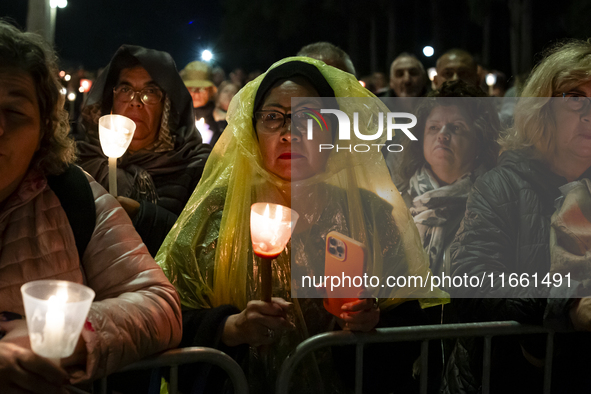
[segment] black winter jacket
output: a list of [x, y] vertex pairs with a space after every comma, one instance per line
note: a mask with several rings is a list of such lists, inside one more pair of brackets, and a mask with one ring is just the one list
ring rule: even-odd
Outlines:
[[[566, 179], [551, 172], [545, 163], [535, 159], [527, 151], [509, 151], [501, 155], [498, 166], [477, 180], [467, 202], [465, 217], [451, 247], [453, 275], [486, 277], [482, 288], [454, 289], [452, 294], [461, 322], [514, 320], [524, 324], [542, 325], [561, 331], [573, 330], [568, 313], [573, 299], [584, 286], [580, 282], [563, 280], [561, 285], [549, 287], [539, 284], [550, 269], [549, 237], [551, 217], [555, 210], [554, 201], [561, 194], [559, 187], [567, 183]], [[545, 357], [545, 336], [529, 336], [518, 338], [502, 338], [493, 340], [492, 392], [536, 392], [535, 387], [541, 388], [543, 371], [535, 368], [524, 359], [523, 351], [538, 358]], [[445, 391], [453, 393], [479, 392], [482, 354], [476, 340], [460, 340], [448, 364]], [[591, 349], [588, 333], [557, 336], [554, 366], [553, 392], [566, 392], [563, 379], [578, 369], [576, 346]], [[534, 288], [532, 279], [529, 286], [510, 288], [507, 276], [512, 273], [529, 274], [530, 280], [537, 272], [538, 286]], [[569, 386], [575, 393], [582, 382], [574, 383], [570, 380], [575, 386]], [[501, 284], [500, 273], [505, 273], [504, 288]], [[493, 284], [488, 278], [491, 273], [495, 279]], [[567, 364], [556, 362], [564, 357]], [[569, 373], [566, 364], [574, 368]]]

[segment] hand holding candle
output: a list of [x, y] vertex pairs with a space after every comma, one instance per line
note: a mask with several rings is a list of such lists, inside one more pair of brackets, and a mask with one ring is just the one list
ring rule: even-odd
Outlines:
[[54, 280], [41, 280], [27, 283], [21, 287], [30, 339], [31, 349], [38, 355], [49, 358], [59, 364], [59, 359], [70, 356], [75, 348], [91, 304], [95, 294], [93, 290], [85, 286], [70, 282]]
[[113, 196], [117, 196], [117, 178], [116, 174], [117, 158], [121, 157], [126, 151], [132, 141], [136, 125], [131, 119], [121, 115], [104, 115], [99, 120], [99, 139], [104, 153], [109, 159], [109, 191]]
[[275, 258], [282, 252], [290, 238], [299, 216], [297, 213], [289, 208], [277, 204], [267, 203], [257, 203], [252, 205], [251, 210], [251, 219], [250, 223], [253, 248], [254, 253], [262, 259], [261, 270], [261, 278], [262, 300], [270, 303], [272, 294], [271, 285], [271, 261]]

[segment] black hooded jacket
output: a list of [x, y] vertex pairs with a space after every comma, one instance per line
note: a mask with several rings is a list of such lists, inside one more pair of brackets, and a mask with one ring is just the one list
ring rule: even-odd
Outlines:
[[[134, 65], [142, 65], [165, 94], [164, 100], [170, 102], [167, 125], [169, 130], [167, 145], [156, 149], [142, 149], [132, 154], [128, 151], [118, 160], [117, 167], [118, 189], [119, 195], [132, 198], [140, 202], [140, 209], [133, 221], [135, 227], [153, 256], [157, 253], [158, 249], [184, 207], [200, 179], [210, 148], [202, 143], [200, 135], [196, 130], [191, 97], [178, 73], [173, 59], [168, 53], [124, 44], [115, 54], [109, 64], [94, 84], [90, 92], [75, 134], [79, 153], [79, 164], [103, 186], [108, 189], [108, 158], [104, 155], [100, 145], [97, 122], [99, 116], [111, 113], [113, 102], [113, 89], [118, 81], [121, 70]], [[163, 133], [159, 132], [159, 138], [163, 138]]]
[[[551, 216], [555, 211], [554, 202], [561, 194], [559, 187], [567, 183], [566, 179], [553, 173], [543, 161], [534, 159], [528, 151], [507, 151], [500, 156], [498, 167], [478, 178], [468, 199], [465, 216], [451, 248], [453, 276], [487, 276], [482, 288], [452, 289], [451, 294], [461, 322], [474, 322], [514, 320], [524, 324], [542, 325], [560, 331], [568, 331], [573, 329], [569, 316], [569, 309], [573, 299], [585, 292], [586, 284], [571, 280], [569, 285], [565, 279], [560, 286], [545, 286], [540, 283], [550, 270], [550, 228]], [[523, 352], [541, 359], [545, 358], [545, 336], [501, 337], [493, 341], [492, 392], [541, 392], [543, 370], [538, 370], [526, 361]], [[482, 353], [477, 341], [467, 339], [458, 341], [447, 369], [445, 393], [477, 393], [480, 384]], [[576, 392], [578, 385], [568, 373], [558, 372], [567, 370], [566, 365], [577, 365], [577, 347], [591, 349], [589, 339], [576, 339], [581, 334], [556, 335], [553, 384], [554, 392]], [[510, 273], [529, 274], [530, 286], [508, 286], [508, 277]], [[575, 391], [562, 391], [567, 380]], [[533, 276], [537, 272], [538, 286], [533, 285]], [[501, 283], [500, 273], [505, 273], [504, 287]], [[489, 277], [492, 273], [494, 280], [492, 287]], [[588, 178], [590, 170], [582, 176]]]

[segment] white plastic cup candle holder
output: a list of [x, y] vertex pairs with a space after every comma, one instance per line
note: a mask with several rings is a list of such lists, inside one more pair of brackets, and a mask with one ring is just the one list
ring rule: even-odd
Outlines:
[[251, 206], [251, 218], [250, 222], [251, 236], [254, 252], [259, 256], [265, 258], [274, 258], [282, 252], [291, 237], [299, 216], [294, 210], [281, 205], [270, 203], [256, 203]]
[[95, 294], [93, 290], [83, 285], [67, 281], [53, 280], [40, 280], [26, 283], [21, 287], [31, 348], [36, 354], [50, 359], [58, 365], [61, 358], [68, 357], [73, 354]]
[[128, 148], [133, 138], [134, 132], [136, 128], [136, 124], [130, 119], [121, 115], [112, 114], [102, 116], [99, 120], [99, 137], [102, 149], [104, 153], [109, 159], [109, 191], [113, 196], [117, 196], [117, 185], [116, 168], [117, 158], [123, 156]]

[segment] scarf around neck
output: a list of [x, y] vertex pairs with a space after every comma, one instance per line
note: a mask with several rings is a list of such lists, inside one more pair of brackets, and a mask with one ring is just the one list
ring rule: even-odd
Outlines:
[[444, 252], [450, 245], [464, 215], [468, 195], [473, 185], [472, 173], [466, 173], [452, 184], [440, 187], [431, 170], [424, 166], [411, 177], [408, 192], [413, 200], [410, 210], [418, 230], [425, 250], [429, 256], [431, 269], [435, 276], [445, 271], [449, 275], [449, 270], [445, 270], [443, 258]]

